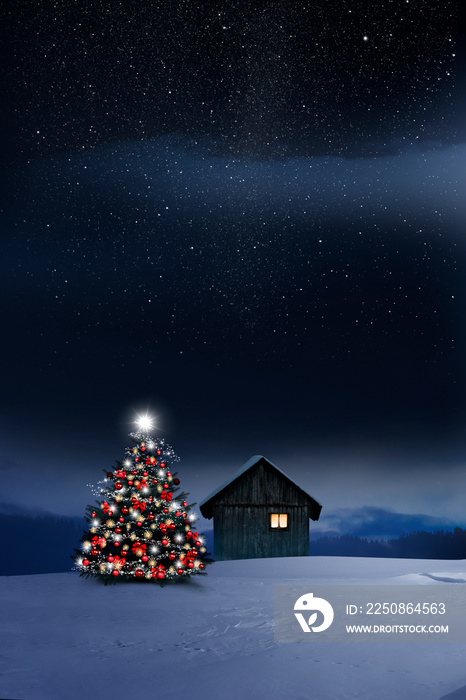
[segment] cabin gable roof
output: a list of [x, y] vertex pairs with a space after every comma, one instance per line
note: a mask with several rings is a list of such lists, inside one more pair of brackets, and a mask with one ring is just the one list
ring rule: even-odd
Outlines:
[[282, 471], [263, 456], [257, 455], [250, 458], [231, 478], [224, 482], [200, 503], [200, 510], [202, 515], [209, 519], [213, 517], [214, 506], [225, 505], [255, 505], [259, 506], [270, 505], [284, 506], [289, 505], [307, 507], [311, 519], [318, 520], [322, 506], [316, 501]]

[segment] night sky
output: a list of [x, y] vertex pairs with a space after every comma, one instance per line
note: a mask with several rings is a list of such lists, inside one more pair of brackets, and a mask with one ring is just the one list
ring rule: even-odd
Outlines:
[[465, 524], [466, 453], [465, 284], [466, 45], [455, 3], [445, 0], [388, 0], [372, 5], [355, 0], [223, 2], [171, 1], [23, 2], [6, 4], [1, 24], [5, 106], [2, 115], [2, 384], [2, 501], [62, 514], [81, 515], [92, 497], [88, 488], [124, 453], [135, 412], [151, 411], [157, 418], [156, 436], [165, 438], [180, 456], [179, 476], [194, 500], [201, 500], [254, 454], [264, 454], [324, 505], [322, 517], [349, 509], [384, 509]]

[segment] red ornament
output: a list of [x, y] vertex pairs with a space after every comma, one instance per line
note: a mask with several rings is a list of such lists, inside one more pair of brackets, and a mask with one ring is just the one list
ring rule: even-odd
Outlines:
[[141, 559], [142, 559], [143, 562], [147, 562], [149, 559], [148, 555], [146, 554], [144, 554]]
[[118, 490], [120, 490], [122, 487], [122, 483], [120, 482], [116, 482], [115, 484], [115, 488]]
[[141, 451], [145, 451], [146, 450], [145, 446], [141, 446]]
[[192, 535], [191, 529], [190, 531], [189, 529], [186, 533], [186, 537], [189, 539]]
[[194, 563], [191, 561], [189, 561], [188, 564], [188, 568], [194, 568]]
[[94, 549], [92, 549], [91, 553], [93, 556], [97, 556], [98, 554], [98, 550]]
[[108, 515], [110, 518], [113, 515], [114, 511], [112, 510], [108, 510], [107, 516]]
[[170, 552], [169, 555], [168, 554], [170, 560], [173, 561], [176, 557], [176, 556], [175, 552]]
[[133, 470], [132, 473], [133, 475], [137, 475], [138, 471], [137, 470]]
[[185, 501], [184, 500], [182, 504], [184, 508], [185, 507], [187, 506], [187, 502]]
[[123, 523], [124, 521], [124, 517], [122, 516], [119, 517], [119, 522]]
[[179, 511], [176, 511], [176, 516], [180, 516], [181, 515], [181, 511], [177, 510]]
[[204, 569], [205, 567], [206, 566], [202, 563], [200, 563], [199, 566], [200, 569]]
[[157, 578], [162, 579], [166, 576], [165, 575], [164, 571], [160, 570], [157, 573]]
[[161, 461], [160, 466], [162, 469], [166, 467], [164, 466], [166, 466], [164, 462], [162, 462]]
[[150, 520], [154, 520], [155, 516], [153, 513], [149, 513], [148, 515], [148, 519]]
[[169, 526], [171, 530], [175, 530], [176, 526], [174, 523], [171, 523], [170, 526]]
[[143, 576], [143, 571], [141, 569], [137, 569], [135, 572], [135, 575], [139, 578]]
[[118, 534], [122, 533], [121, 532], [121, 529], [118, 525], [115, 529], [115, 533]]
[[168, 544], [168, 540], [164, 538], [163, 537], [162, 541], [161, 541], [163, 546], [167, 546]]
[[163, 510], [164, 515], [165, 514], [169, 512], [169, 509], [165, 507]]
[[198, 539], [195, 543], [195, 544], [197, 547], [201, 546], [201, 543]]
[[109, 555], [107, 559], [108, 562], [112, 563], [114, 561], [114, 557], [111, 555]]
[[96, 516], [96, 512], [93, 512], [92, 515], [93, 518], [97, 517]]
[[186, 518], [187, 514], [186, 512], [183, 512], [182, 515], [183, 518]]
[[114, 541], [113, 544], [115, 547], [119, 547], [120, 545], [119, 541]]
[[126, 514], [130, 511], [129, 510], [127, 506], [123, 506], [122, 511], [122, 513]]
[[180, 479], [176, 478], [173, 481], [174, 485], [178, 486], [180, 483]]
[[147, 477], [148, 476], [148, 472], [146, 471], [144, 471], [143, 474], [144, 477]]
[[153, 479], [152, 482], [154, 485], [158, 483], [158, 480], [157, 479]]
[[156, 452], [157, 455], [160, 455], [161, 454], [161, 450], [159, 449], [157, 449]]
[[84, 566], [88, 566], [89, 565], [89, 561], [86, 557], [82, 562], [83, 567]]
[[128, 485], [131, 486], [133, 485], [133, 480], [128, 480]]
[[167, 489], [169, 488], [169, 484], [168, 483], [164, 483], [163, 487], [165, 488], [163, 489]]
[[137, 521], [137, 525], [138, 527], [142, 527], [143, 523], [141, 521]]
[[139, 462], [139, 457], [136, 457], [135, 460], [136, 463]]
[[149, 502], [152, 502], [153, 500], [153, 496], [151, 496], [148, 498]]
[[183, 573], [183, 569], [179, 568], [177, 570], [177, 574], [180, 575], [184, 574]]
[[117, 576], [119, 575], [119, 573], [118, 569], [114, 569], [112, 572], [112, 575]]
[[109, 479], [113, 478], [113, 474], [112, 472], [108, 472], [107, 474], [107, 478]]

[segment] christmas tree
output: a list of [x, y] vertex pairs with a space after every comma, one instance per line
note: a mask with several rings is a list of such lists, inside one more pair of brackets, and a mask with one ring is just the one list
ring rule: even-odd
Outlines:
[[126, 457], [121, 461], [117, 461], [115, 470], [106, 472], [106, 478], [99, 483], [97, 492], [101, 498], [96, 507], [88, 506], [85, 517], [90, 529], [82, 535], [81, 550], [76, 550], [76, 563], [82, 577], [94, 576], [106, 583], [121, 581], [147, 580], [161, 584], [189, 577], [193, 574], [205, 574], [205, 566], [209, 561], [204, 544], [204, 538], [195, 531], [196, 516], [190, 511], [194, 504], [188, 505], [186, 493], [178, 493], [180, 481], [172, 470], [172, 465], [179, 461], [172, 448], [161, 439], [155, 439], [146, 434], [151, 426], [147, 425], [138, 432], [130, 434], [134, 446], [126, 448]]

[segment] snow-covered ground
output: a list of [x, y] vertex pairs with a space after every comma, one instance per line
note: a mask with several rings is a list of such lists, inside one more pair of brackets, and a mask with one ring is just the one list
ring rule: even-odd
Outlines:
[[0, 578], [2, 646], [0, 672], [0, 697], [22, 700], [127, 700], [185, 699], [224, 700], [339, 700], [356, 698], [366, 700], [430, 700], [466, 698], [466, 642], [322, 643], [278, 643], [274, 641], [273, 606], [274, 585], [371, 584], [461, 586], [466, 583], [466, 561], [447, 561], [308, 557], [219, 562], [208, 567], [208, 576], [163, 588], [154, 585], [132, 584], [103, 587], [98, 581], [81, 579], [76, 572]]

